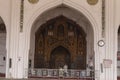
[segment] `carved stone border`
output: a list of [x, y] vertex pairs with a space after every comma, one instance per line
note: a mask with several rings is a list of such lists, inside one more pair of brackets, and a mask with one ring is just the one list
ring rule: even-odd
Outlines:
[[20, 11], [20, 32], [23, 32], [23, 28], [24, 18], [24, 0], [21, 0]]
[[105, 0], [102, 0], [102, 36], [104, 39], [105, 35]]

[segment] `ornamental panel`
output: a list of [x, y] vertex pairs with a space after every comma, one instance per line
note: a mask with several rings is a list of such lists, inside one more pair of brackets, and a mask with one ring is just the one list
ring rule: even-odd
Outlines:
[[68, 68], [79, 69], [85, 69], [86, 67], [86, 35], [82, 28], [73, 21], [63, 16], [59, 16], [55, 18], [48, 21], [39, 28], [36, 32], [35, 37], [36, 37], [35, 44], [35, 54], [34, 67], [37, 68], [58, 68], [63, 67], [66, 63], [68, 66]]

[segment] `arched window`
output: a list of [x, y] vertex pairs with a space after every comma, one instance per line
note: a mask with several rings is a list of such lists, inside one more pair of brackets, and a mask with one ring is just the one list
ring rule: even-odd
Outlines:
[[61, 36], [59, 37], [64, 36], [64, 26], [62, 24], [58, 26], [57, 31], [58, 36]]

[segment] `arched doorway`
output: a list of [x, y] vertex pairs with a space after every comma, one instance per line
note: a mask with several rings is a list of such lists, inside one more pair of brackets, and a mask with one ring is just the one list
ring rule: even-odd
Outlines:
[[5, 77], [6, 69], [6, 28], [4, 23], [1, 17], [0, 18], [0, 77]]
[[53, 69], [60, 69], [58, 68], [65, 66], [63, 65], [68, 65], [69, 68], [71, 68], [71, 55], [67, 49], [61, 46], [57, 47], [51, 52], [50, 57], [50, 68]]

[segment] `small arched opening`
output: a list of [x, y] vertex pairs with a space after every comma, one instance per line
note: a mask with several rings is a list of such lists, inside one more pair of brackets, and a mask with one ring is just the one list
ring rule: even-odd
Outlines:
[[62, 68], [65, 66], [63, 65], [68, 65], [69, 70], [71, 67], [71, 55], [67, 49], [61, 46], [60, 46], [58, 47], [57, 47], [51, 52], [50, 57], [50, 64], [49, 62], [50, 66], [51, 69], [57, 69]]
[[0, 77], [5, 77], [6, 69], [6, 28], [4, 22], [0, 16]]

